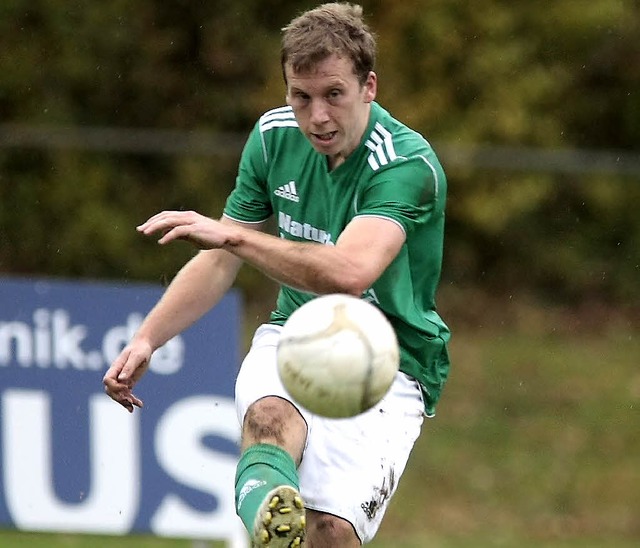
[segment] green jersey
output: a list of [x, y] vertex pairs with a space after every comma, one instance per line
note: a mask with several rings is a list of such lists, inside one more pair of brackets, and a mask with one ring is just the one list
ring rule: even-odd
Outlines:
[[[449, 370], [447, 346], [450, 331], [435, 310], [435, 294], [441, 272], [446, 192], [446, 178], [438, 159], [428, 142], [420, 135], [395, 119], [374, 101], [367, 129], [359, 146], [341, 165], [330, 171], [326, 157], [315, 150], [300, 130], [290, 107], [277, 108], [266, 113], [259, 119], [249, 137], [242, 155], [235, 188], [227, 200], [223, 215], [244, 223], [259, 223], [275, 215], [280, 237], [291, 240], [333, 245], [351, 219], [360, 216], [382, 217], [395, 223], [406, 233], [406, 240], [398, 256], [362, 297], [380, 308], [395, 328], [401, 351], [401, 370], [418, 381], [422, 387], [426, 414], [432, 415]], [[270, 322], [282, 325], [292, 312], [316, 295], [282, 285]]]

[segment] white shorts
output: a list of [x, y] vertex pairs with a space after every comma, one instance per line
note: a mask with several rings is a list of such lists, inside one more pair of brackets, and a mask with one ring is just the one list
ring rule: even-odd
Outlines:
[[[417, 382], [403, 373], [398, 374], [389, 392], [378, 405], [361, 415], [347, 419], [330, 419], [311, 414], [306, 409], [298, 408], [308, 425], [308, 435], [302, 461], [299, 468], [300, 492], [307, 508], [335, 515], [350, 522], [363, 543], [369, 542], [376, 533], [406, 465], [409, 455], [420, 432], [424, 414], [422, 395]], [[236, 408], [241, 425], [248, 408], [252, 403], [266, 396], [273, 395], [292, 401], [277, 374], [276, 350], [281, 328], [275, 325], [266, 324], [259, 327], [254, 336], [251, 348], [243, 362], [236, 383]]]

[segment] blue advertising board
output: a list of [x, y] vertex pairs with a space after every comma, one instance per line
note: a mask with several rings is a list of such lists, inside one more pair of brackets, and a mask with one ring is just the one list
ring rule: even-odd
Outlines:
[[238, 451], [239, 427], [233, 404], [234, 381], [240, 362], [240, 295], [232, 291], [201, 320], [156, 351], [147, 372], [134, 391], [146, 404], [132, 415], [105, 395], [101, 380], [112, 360], [116, 357], [162, 294], [162, 287], [134, 284], [115, 284], [0, 278], [0, 525], [31, 531], [56, 531], [106, 534], [151, 533], [162, 536], [231, 540], [234, 546], [242, 545], [241, 525], [233, 509], [233, 480]]

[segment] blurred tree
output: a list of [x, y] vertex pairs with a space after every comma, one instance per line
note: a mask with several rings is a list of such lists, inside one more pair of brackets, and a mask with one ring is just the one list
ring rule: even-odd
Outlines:
[[[562, 148], [582, 147], [638, 151], [640, 99], [640, 7], [637, 2], [597, 0], [588, 4], [567, 0], [547, 4], [490, 0], [473, 2], [434, 0], [405, 2], [391, 10], [378, 9], [374, 15], [376, 27], [381, 28], [381, 100], [437, 144], [441, 142], [463, 144], [486, 143]], [[447, 168], [450, 180], [449, 223], [445, 277], [461, 284], [477, 284], [510, 294], [525, 284], [557, 299], [572, 302], [587, 298], [604, 298], [626, 303], [640, 296], [637, 281], [640, 268], [640, 223], [634, 210], [640, 196], [637, 181], [596, 175], [533, 173], [492, 170], [459, 170]]]
[[[423, 134], [437, 146], [487, 144], [569, 149], [576, 147], [636, 151], [640, 142], [640, 5], [632, 0], [559, 1], [545, 4], [522, 1], [405, 0], [392, 6], [381, 0], [363, 1], [365, 12], [379, 38], [379, 101]], [[43, 126], [83, 126], [248, 132], [259, 113], [285, 101], [278, 55], [280, 27], [315, 2], [286, 0], [204, 1], [115, 0], [107, 3], [51, 3], [34, 0], [8, 0], [0, 5], [0, 32], [4, 39], [0, 62], [0, 110], [2, 122]], [[86, 152], [64, 148], [44, 150], [0, 148], [0, 268], [3, 272], [138, 279], [170, 278], [192, 251], [150, 252], [151, 243], [139, 237], [133, 227], [148, 215], [163, 208], [194, 208], [217, 216], [234, 181], [237, 155], [224, 155], [212, 148], [210, 156]], [[492, 291], [511, 292], [523, 284], [569, 302], [589, 296], [625, 303], [640, 296], [638, 283], [640, 226], [635, 209], [639, 197], [638, 182], [597, 175], [519, 172], [505, 169], [475, 169], [446, 166], [450, 181], [449, 222], [445, 278], [458, 285], [479, 284]], [[240, 282], [258, 292], [257, 276], [248, 271]]]

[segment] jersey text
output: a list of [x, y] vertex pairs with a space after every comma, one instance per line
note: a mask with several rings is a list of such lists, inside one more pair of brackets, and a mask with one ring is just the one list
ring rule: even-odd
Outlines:
[[331, 234], [326, 232], [325, 230], [319, 229], [307, 223], [300, 222], [292, 219], [290, 215], [280, 212], [279, 215], [279, 228], [283, 231], [293, 236], [307, 240], [317, 242], [323, 244], [334, 245], [331, 238]]

